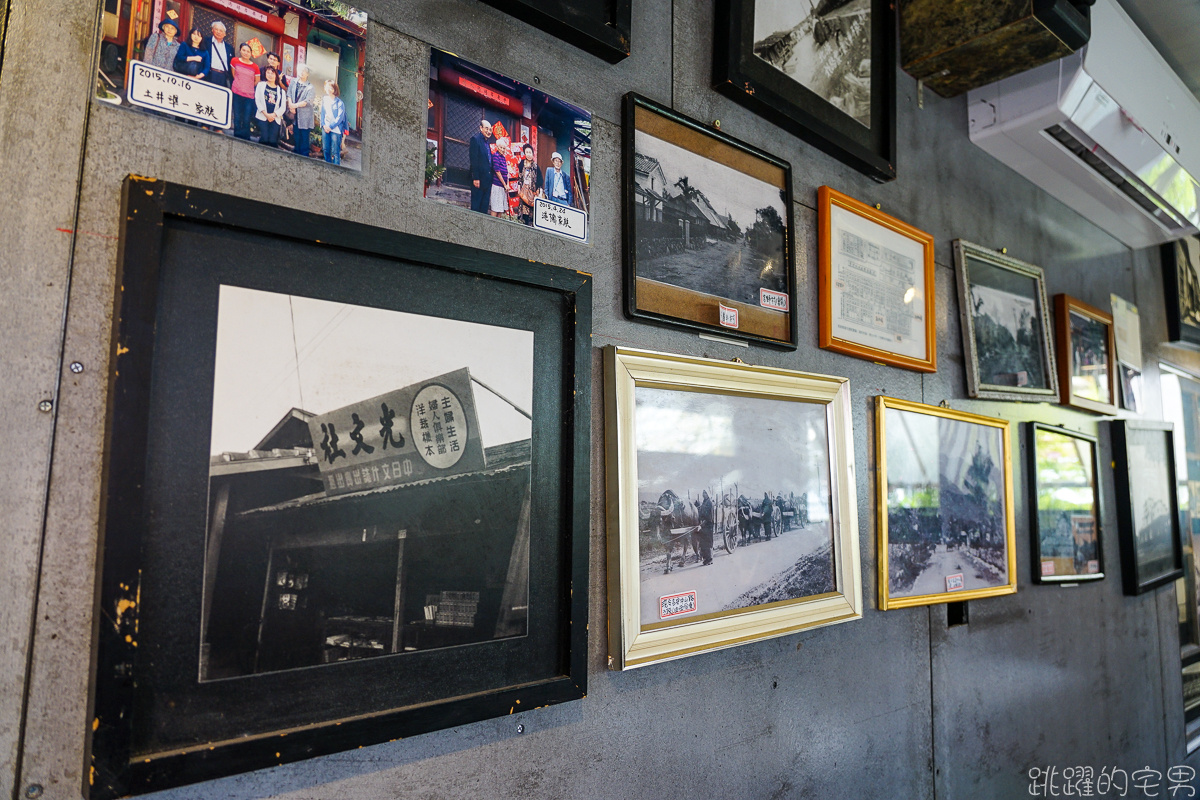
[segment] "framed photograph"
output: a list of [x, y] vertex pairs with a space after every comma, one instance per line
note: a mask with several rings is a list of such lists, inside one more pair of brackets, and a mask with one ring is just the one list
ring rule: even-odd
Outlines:
[[1184, 568], [1177, 495], [1174, 431], [1172, 423], [1137, 420], [1118, 420], [1110, 423], [1113, 450], [1124, 589], [1127, 595], [1138, 595], [1184, 576]]
[[1161, 246], [1169, 340], [1174, 343], [1200, 349], [1200, 237], [1190, 236]]
[[1104, 569], [1098, 483], [1099, 466], [1097, 438], [1079, 432], [1037, 422], [1028, 423], [1028, 466], [1031, 494], [1032, 569], [1034, 583], [1073, 583], [1103, 579]]
[[793, 349], [796, 345], [795, 294], [791, 165], [631, 92], [624, 99], [624, 218], [626, 311], [629, 317], [681, 325], [705, 333]]
[[1140, 415], [1144, 403], [1143, 394], [1143, 364], [1142, 360], [1140, 318], [1137, 306], [1115, 294], [1110, 294], [1110, 302], [1112, 310], [1116, 369], [1119, 379], [1121, 402], [1122, 407]]
[[816, 0], [802, 3], [789, 0], [717, 0], [713, 87], [820, 149], [878, 181], [883, 182], [896, 179], [894, 6], [884, 0]]
[[1014, 512], [1009, 421], [882, 396], [876, 398], [879, 608], [884, 610], [1010, 594], [1017, 591]]
[[820, 347], [873, 361], [923, 372], [936, 372], [936, 336], [933, 237], [895, 218], [824, 185], [818, 189]]
[[1116, 377], [1117, 371], [1112, 315], [1066, 294], [1057, 294], [1055, 300], [1060, 399], [1062, 404], [1103, 414], [1116, 414], [1118, 401]]
[[586, 688], [586, 591], [588, 554], [590, 277], [577, 272], [164, 182], [129, 177], [123, 196], [110, 427], [107, 439], [100, 633], [96, 668], [92, 798], [125, 796], [316, 756], [582, 697]]
[[847, 379], [609, 346], [605, 351], [610, 666], [616, 670], [639, 667], [860, 617], [862, 612], [850, 397]]
[[1058, 396], [1057, 374], [1050, 334], [1051, 328], [1044, 284], [1044, 274], [1041, 268], [960, 239], [953, 241], [969, 396], [983, 399], [1055, 402]]
[[611, 63], [616, 63], [631, 55], [631, 13], [633, 0], [590, 0], [586, 2], [564, 2], [560, 0], [483, 0], [488, 4], [543, 30]]

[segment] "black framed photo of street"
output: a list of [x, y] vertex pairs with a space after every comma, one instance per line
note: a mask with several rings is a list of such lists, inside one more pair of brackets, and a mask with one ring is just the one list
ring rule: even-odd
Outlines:
[[1124, 592], [1129, 595], [1141, 594], [1185, 576], [1177, 494], [1174, 428], [1171, 423], [1137, 420], [1118, 420], [1110, 423], [1113, 453]]
[[625, 96], [623, 159], [624, 202], [625, 310], [632, 318], [679, 325], [704, 333], [792, 349], [796, 347], [795, 293], [791, 165], [631, 92]]
[[888, 0], [816, 0], [802, 3], [791, 0], [717, 0], [713, 78], [714, 88], [825, 152], [883, 183], [896, 178], [894, 13]]
[[1060, 427], [1032, 421], [1028, 426], [1028, 469], [1031, 493], [1031, 559], [1034, 583], [1073, 583], [1098, 580], [1104, 578], [1104, 568], [1098, 483], [1099, 467], [1097, 437]]
[[631, 40], [632, 0], [590, 0], [586, 2], [566, 0], [482, 0], [490, 5], [541, 29], [611, 63], [616, 63], [631, 55]]
[[93, 799], [136, 794], [394, 739], [582, 697], [586, 680], [588, 516], [590, 276], [568, 270], [131, 175], [123, 199], [105, 499], [100, 628], [96, 671]]
[[1161, 246], [1169, 342], [1200, 349], [1200, 237], [1189, 236]]

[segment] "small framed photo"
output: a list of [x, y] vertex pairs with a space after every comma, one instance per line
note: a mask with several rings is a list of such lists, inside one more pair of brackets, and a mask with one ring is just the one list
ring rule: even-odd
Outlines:
[[1014, 510], [1009, 423], [1004, 420], [882, 396], [876, 398], [879, 609], [884, 610], [1010, 594], [1017, 591]]
[[820, 293], [820, 347], [865, 359], [922, 372], [936, 372], [936, 336], [933, 237], [895, 218], [824, 185], [818, 189]]
[[1105, 577], [1097, 477], [1099, 473], [1098, 447], [1096, 437], [1035, 421], [1028, 424], [1028, 467], [1032, 500], [1031, 517], [1033, 581], [1037, 583], [1070, 583], [1098, 580]]
[[846, 379], [609, 346], [605, 351], [610, 665], [617, 670], [638, 667], [861, 617], [862, 611], [849, 385]]
[[791, 165], [631, 92], [625, 96], [624, 187], [626, 313], [633, 318], [680, 325], [700, 332], [791, 349], [796, 348], [795, 294]]
[[616, 63], [631, 55], [631, 34], [632, 0], [592, 0], [583, 3], [558, 0], [483, 0], [488, 4], [541, 29], [611, 63]]
[[110, 624], [100, 625], [95, 681], [91, 800], [138, 794], [350, 749], [577, 698], [585, 694], [588, 550], [590, 277], [581, 273], [357, 224], [175, 184], [130, 176], [123, 196], [115, 347], [106, 452], [100, 609]]
[[959, 239], [953, 241], [969, 396], [982, 399], [1054, 402], [1058, 396], [1058, 381], [1050, 335], [1049, 313], [1042, 268]]
[[1137, 420], [1118, 420], [1110, 423], [1113, 450], [1124, 589], [1127, 595], [1141, 594], [1184, 576], [1184, 567], [1178, 507], [1174, 428], [1171, 423]]
[[714, 88], [825, 152], [878, 181], [895, 180], [895, 61], [893, 4], [883, 0], [821, 0], [817, 2], [780, 2], [776, 0], [717, 0], [714, 45]]
[[1169, 342], [1200, 349], [1200, 236], [1189, 236], [1161, 246]]
[[1055, 300], [1060, 399], [1063, 404], [1103, 414], [1114, 414], [1117, 410], [1116, 360], [1112, 315], [1065, 294], [1057, 294]]

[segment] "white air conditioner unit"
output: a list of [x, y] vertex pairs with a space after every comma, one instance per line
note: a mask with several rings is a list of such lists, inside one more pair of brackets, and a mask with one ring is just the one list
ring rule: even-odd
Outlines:
[[973, 142], [1129, 246], [1144, 247], [1171, 241], [1200, 231], [1200, 104], [1114, 0], [1097, 0], [1091, 11], [1091, 37], [1087, 46], [1069, 57], [968, 92], [969, 134]]

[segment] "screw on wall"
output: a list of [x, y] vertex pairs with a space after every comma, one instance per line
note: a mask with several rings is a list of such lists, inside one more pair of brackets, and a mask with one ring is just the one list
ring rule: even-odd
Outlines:
[[42, 796], [44, 790], [42, 785], [38, 784], [29, 784], [24, 791], [24, 797], [33, 800]]
[[84, 365], [78, 361], [73, 361], [69, 366], [70, 371], [75, 374], [81, 374], [84, 370]]
[[38, 410], [42, 412], [47, 413], [53, 409], [53, 405], [52, 401], [48, 399], [44, 399], [38, 403]]

